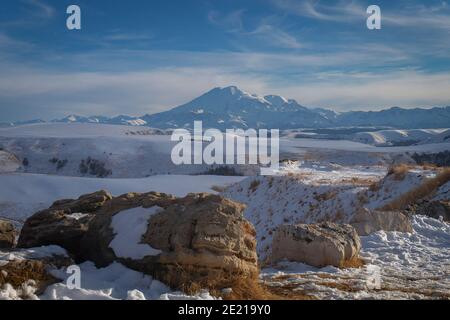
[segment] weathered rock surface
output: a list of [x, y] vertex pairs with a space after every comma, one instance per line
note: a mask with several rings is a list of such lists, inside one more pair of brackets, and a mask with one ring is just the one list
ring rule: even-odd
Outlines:
[[6, 249], [13, 248], [15, 244], [15, 240], [17, 236], [17, 232], [14, 227], [13, 224], [5, 220], [0, 219], [0, 249]]
[[[88, 254], [86, 258], [95, 262], [99, 266], [103, 266], [115, 260], [119, 261], [129, 267], [151, 275], [172, 287], [182, 289], [194, 284], [211, 288], [220, 288], [231, 286], [241, 278], [256, 278], [258, 274], [255, 233], [252, 225], [244, 219], [242, 213], [245, 206], [219, 196], [206, 194], [191, 194], [184, 198], [178, 199], [162, 194], [152, 193], [144, 195], [126, 195], [112, 200], [96, 216], [92, 222], [88, 232], [83, 240], [83, 246]], [[123, 210], [131, 207], [149, 208], [155, 206], [165, 209], [150, 217], [147, 229], [142, 238], [142, 244], [147, 244], [153, 248], [161, 251], [159, 255], [145, 257], [138, 260], [116, 257], [114, 252], [109, 246], [114, 237], [111, 223], [113, 215]]]
[[50, 208], [39, 212], [27, 219], [23, 227], [18, 242], [18, 247], [23, 248], [29, 248], [50, 245], [58, 245], [64, 248], [72, 254], [78, 259], [83, 256], [80, 251], [80, 243], [82, 238], [87, 231], [89, 223], [97, 211], [109, 200], [113, 198], [107, 191], [100, 191], [95, 193], [81, 196], [77, 201], [69, 199], [56, 201]]
[[374, 211], [364, 208], [362, 208], [354, 215], [350, 221], [350, 223], [356, 230], [359, 236], [365, 236], [370, 234], [381, 230], [386, 231], [394, 231], [410, 233], [414, 231], [410, 220], [408, 216], [399, 211]]
[[341, 267], [347, 262], [357, 258], [361, 247], [360, 239], [354, 228], [349, 225], [341, 225], [329, 222], [307, 225], [306, 224], [290, 225], [282, 225], [277, 228], [274, 234], [272, 248], [272, 262], [276, 262], [287, 259], [291, 261], [300, 262], [317, 267], [332, 266]]
[[[91, 260], [99, 267], [103, 267], [115, 261], [119, 262], [131, 268], [148, 274], [174, 288], [188, 289], [194, 286], [213, 288], [231, 287], [240, 279], [257, 278], [259, 273], [257, 262], [255, 231], [252, 225], [243, 218], [244, 205], [232, 201], [216, 195], [204, 194], [191, 194], [183, 198], [177, 198], [170, 195], [153, 192], [144, 194], [132, 193], [113, 198], [106, 192], [102, 191], [94, 194], [82, 196], [77, 200], [64, 200], [55, 202], [49, 209], [39, 212], [26, 221], [18, 243], [22, 247], [32, 247], [53, 244], [63, 247], [80, 261]], [[139, 243], [134, 245], [145, 245], [159, 252], [154, 255], [145, 255], [141, 258], [117, 256], [111, 244], [118, 234], [112, 224], [115, 216], [135, 208], [149, 209], [159, 207], [159, 211], [149, 216]], [[84, 215], [73, 215], [80, 212]]]
[[153, 192], [143, 194], [137, 193], [129, 193], [114, 198], [106, 203], [96, 215], [95, 219], [91, 221], [89, 230], [81, 240], [81, 246], [84, 259], [93, 261], [99, 267], [105, 267], [117, 259], [113, 251], [109, 246], [115, 235], [111, 225], [113, 216], [125, 210], [139, 207], [148, 208], [156, 206], [163, 208], [167, 208], [172, 202], [176, 201], [176, 198], [168, 194]]

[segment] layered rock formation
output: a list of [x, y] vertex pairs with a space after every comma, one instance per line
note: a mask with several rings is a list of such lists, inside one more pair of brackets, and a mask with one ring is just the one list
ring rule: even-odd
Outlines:
[[277, 262], [282, 260], [286, 260], [300, 262], [317, 267], [333, 266], [340, 267], [357, 258], [361, 247], [360, 239], [354, 228], [349, 225], [340, 225], [329, 222], [309, 225], [302, 224], [294, 225], [283, 225], [278, 227], [274, 234], [272, 248], [272, 262]]
[[87, 231], [89, 223], [92, 219], [94, 215], [107, 201], [112, 199], [112, 195], [105, 191], [100, 191], [95, 193], [82, 196], [76, 200], [67, 199], [57, 201], [49, 208], [35, 214], [26, 221], [22, 229], [18, 242], [18, 247], [24, 248], [28, 248], [52, 245], [59, 245], [67, 250], [78, 260], [83, 257], [80, 246], [81, 240]]
[[384, 211], [370, 210], [362, 207], [352, 218], [350, 222], [360, 236], [365, 236], [378, 231], [393, 231], [411, 233], [414, 231], [410, 220], [408, 216], [399, 211]]

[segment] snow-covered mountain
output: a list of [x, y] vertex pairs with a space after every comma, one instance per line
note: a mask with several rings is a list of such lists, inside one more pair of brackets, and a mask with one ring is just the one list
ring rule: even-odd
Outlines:
[[[276, 95], [258, 96], [244, 91], [235, 86], [220, 88], [215, 88], [188, 103], [164, 112], [136, 117], [122, 115], [114, 117], [97, 116], [87, 117], [72, 115], [51, 122], [76, 123], [90, 123], [115, 124], [137, 126], [147, 126], [164, 129], [171, 128], [191, 128], [196, 120], [202, 120], [204, 127], [224, 129], [229, 128], [276, 128], [280, 129], [313, 128], [356, 127], [384, 127], [396, 129], [421, 129], [448, 128], [450, 123], [450, 107], [437, 107], [430, 109], [404, 109], [396, 107], [380, 111], [353, 111], [339, 113], [329, 109], [317, 108], [310, 108], [300, 105], [297, 101]], [[4, 123], [0, 127], [20, 125], [25, 123]], [[35, 120], [31, 122], [42, 122], [42, 120]]]
[[154, 127], [164, 128], [171, 127], [192, 127], [195, 120], [202, 120], [205, 127], [210, 127], [222, 129], [229, 128], [281, 128], [288, 127], [292, 128], [305, 127], [325, 127], [333, 124], [323, 115], [315, 111], [302, 106], [294, 100], [285, 99], [284, 97], [273, 95], [262, 97], [245, 92], [234, 86], [223, 88], [216, 88], [210, 91], [188, 103], [175, 108], [166, 112], [151, 115], [147, 115], [141, 118]]

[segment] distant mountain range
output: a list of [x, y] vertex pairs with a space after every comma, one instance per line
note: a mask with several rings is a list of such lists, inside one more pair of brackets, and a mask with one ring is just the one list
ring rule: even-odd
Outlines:
[[[62, 119], [50, 121], [60, 123], [94, 123], [139, 126], [146, 126], [163, 129], [178, 128], [192, 128], [195, 120], [203, 120], [203, 128], [217, 128], [223, 130], [229, 128], [272, 128], [285, 129], [308, 128], [361, 127], [386, 127], [399, 129], [438, 128], [448, 128], [450, 124], [450, 107], [437, 107], [430, 109], [405, 109], [396, 107], [380, 111], [354, 111], [338, 113], [332, 110], [319, 108], [307, 108], [294, 100], [275, 95], [270, 95], [263, 97], [247, 93], [234, 86], [222, 88], [215, 88], [190, 102], [172, 109], [168, 111], [139, 117], [134, 117], [123, 115], [112, 117], [97, 116], [87, 117], [71, 115]], [[0, 124], [2, 127], [46, 122], [42, 120], [33, 120], [31, 121]]]

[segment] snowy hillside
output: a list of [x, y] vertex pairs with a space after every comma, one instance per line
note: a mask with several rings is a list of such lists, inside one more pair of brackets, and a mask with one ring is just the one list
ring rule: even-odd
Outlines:
[[[170, 141], [171, 137], [167, 131], [149, 128], [85, 123], [54, 123], [50, 124], [36, 124], [17, 127], [0, 128], [0, 147], [16, 159], [13, 166], [5, 167], [1, 170], [67, 176], [125, 178], [140, 178], [160, 174], [198, 174], [207, 172], [212, 168], [206, 165], [174, 165], [171, 159], [171, 151], [176, 142]], [[283, 137], [280, 141], [280, 160], [289, 159], [303, 162], [305, 166], [313, 166], [388, 165], [397, 162], [415, 163], [407, 153], [432, 153], [450, 150], [450, 142], [422, 144], [413, 146], [379, 147], [352, 141], [340, 140], [302, 139]], [[254, 175], [259, 173], [257, 166], [245, 165], [231, 165], [239, 174]]]
[[377, 146], [403, 146], [419, 144], [423, 144], [447, 142], [450, 141], [450, 130], [440, 129], [432, 130], [419, 129], [415, 130], [388, 130], [373, 132], [368, 132], [358, 133], [353, 136], [352, 140]]
[[136, 128], [125, 126], [86, 124], [75, 123], [69, 124], [42, 124], [0, 129], [0, 147], [15, 155], [21, 161], [26, 159], [26, 164], [19, 167], [21, 172], [70, 176], [129, 178], [145, 177], [160, 174], [197, 174], [206, 172], [211, 168], [205, 165], [174, 165], [171, 159], [171, 151], [176, 142], [170, 141], [171, 136], [159, 130]]
[[361, 168], [357, 169], [342, 168], [337, 170], [316, 169], [298, 169], [287, 175], [272, 177], [250, 177], [226, 189], [222, 194], [226, 197], [247, 204], [245, 215], [256, 227], [258, 240], [258, 251], [262, 260], [269, 255], [271, 246], [272, 234], [277, 226], [282, 224], [313, 223], [324, 221], [333, 221], [343, 223], [348, 223], [352, 216], [362, 207], [377, 209], [389, 203], [405, 193], [420, 185], [427, 178], [435, 175], [430, 171], [410, 171], [401, 180], [392, 175], [383, 178], [386, 171], [373, 169], [369, 170]]
[[347, 140], [375, 146], [379, 147], [410, 146], [425, 144], [445, 143], [450, 141], [450, 129], [426, 129], [396, 130], [392, 129], [388, 130], [377, 130], [377, 128], [370, 128], [350, 127], [348, 128], [311, 129], [306, 129], [284, 130], [281, 136], [293, 139], [311, 139], [334, 140]]

